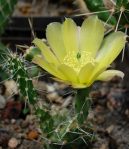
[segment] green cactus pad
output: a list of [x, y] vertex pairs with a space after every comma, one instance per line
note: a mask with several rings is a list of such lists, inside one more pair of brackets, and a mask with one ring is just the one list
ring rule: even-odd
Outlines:
[[28, 75], [27, 68], [26, 68], [24, 63], [21, 57], [20, 59], [17, 55], [13, 54], [9, 56], [8, 59], [8, 67], [7, 65], [10, 75], [11, 73], [12, 79], [14, 79], [15, 80], [19, 89], [19, 90], [23, 97], [25, 97], [28, 102], [32, 104], [34, 104], [36, 102], [36, 98], [37, 98], [36, 92], [33, 86], [32, 80]]

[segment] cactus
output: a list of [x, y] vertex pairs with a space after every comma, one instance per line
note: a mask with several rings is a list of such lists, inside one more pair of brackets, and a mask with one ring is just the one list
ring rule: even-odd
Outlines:
[[12, 13], [14, 9], [15, 3], [16, 5], [17, 0], [0, 0], [0, 33], [1, 35], [4, 31], [4, 30], [9, 18]]
[[89, 92], [89, 88], [84, 88], [86, 89], [81, 89], [77, 90], [75, 101], [75, 110], [77, 114], [78, 123], [81, 125], [84, 124], [85, 121], [88, 115], [90, 107], [91, 107], [91, 101], [89, 97], [88, 99]]
[[[73, 112], [70, 114], [68, 109], [61, 109], [60, 111], [54, 112], [56, 114], [53, 114], [53, 111], [48, 107], [50, 107], [50, 103], [42, 106], [38, 104], [38, 96], [34, 87], [33, 84], [32, 80], [29, 74], [26, 66], [24, 62], [27, 58], [30, 62], [34, 54], [39, 54], [38, 48], [36, 47], [32, 47], [28, 50], [31, 52], [24, 57], [23, 57], [9, 51], [10, 52], [3, 53], [3, 59], [5, 63], [2, 65], [3, 69], [4, 70], [10, 74], [10, 79], [14, 79], [16, 82], [19, 89], [20, 94], [24, 97], [25, 101], [29, 103], [28, 104], [32, 105], [35, 112], [35, 114], [39, 120], [40, 127], [42, 131], [42, 135], [44, 139], [48, 142], [46, 142], [46, 147], [47, 149], [56, 147], [55, 146], [55, 144], [62, 145], [68, 145], [70, 143], [72, 147], [75, 139], [77, 145], [78, 145], [85, 142], [83, 141], [89, 142], [93, 136], [91, 132], [91, 129], [85, 127], [81, 125], [78, 121], [80, 121], [80, 117], [79, 113], [83, 112], [85, 116], [83, 118], [83, 122], [81, 121], [84, 125], [84, 119], [86, 119], [88, 113], [87, 113], [86, 109], [85, 109], [87, 105], [88, 104], [84, 105], [85, 99], [82, 99], [79, 105], [79, 109], [77, 105], [76, 112], [77, 113]], [[77, 92], [76, 98], [81, 98], [79, 97]], [[84, 94], [86, 90], [83, 90]], [[77, 103], [76, 101], [75, 106]], [[85, 96], [82, 97], [85, 98]], [[36, 50], [34, 49], [37, 48]], [[88, 95], [88, 90], [87, 93]], [[89, 105], [88, 108], [89, 110]], [[74, 107], [73, 110], [74, 111]]]
[[[14, 9], [15, 3], [16, 5], [17, 0], [0, 0], [0, 35], [3, 33], [8, 22], [9, 18], [11, 15]], [[3, 60], [3, 57], [2, 56], [6, 54], [7, 50], [7, 49], [1, 42], [0, 45], [0, 65]], [[0, 76], [3, 81], [7, 76], [7, 74], [1, 69], [1, 65], [0, 68]]]
[[129, 8], [129, 4], [128, 0], [116, 0], [114, 1], [112, 0], [113, 7], [109, 10], [105, 7], [103, 0], [84, 0], [84, 1], [86, 4], [89, 10], [94, 13], [94, 12], [97, 13], [98, 17], [105, 22], [111, 25], [116, 26], [116, 28], [114, 29], [118, 30], [116, 29], [121, 29], [128, 28], [129, 22], [128, 17], [129, 19], [129, 14], [128, 12]]
[[[85, 143], [92, 135], [87, 134], [86, 123], [85, 124], [91, 105], [91, 101], [89, 97], [89, 88], [93, 82], [99, 80], [106, 81], [111, 79], [115, 75], [114, 70], [111, 70], [112, 74], [113, 74], [111, 78], [108, 74], [110, 70], [106, 70], [110, 63], [115, 59], [122, 49], [126, 41], [125, 34], [121, 32], [117, 32], [110, 35], [103, 40], [104, 32], [104, 26], [102, 22], [96, 16], [92, 16], [87, 19], [82, 26], [81, 29], [82, 32], [77, 32], [77, 27], [72, 19], [66, 18], [63, 24], [56, 23], [52, 23], [48, 26], [46, 30], [46, 34], [48, 42], [37, 38], [35, 38], [33, 42], [35, 46], [31, 47], [26, 51], [25, 58], [39, 66], [49, 72], [52, 76], [65, 83], [72, 86], [77, 92], [75, 97], [74, 104], [73, 108], [70, 108], [71, 112], [68, 111], [68, 109], [63, 109], [65, 110], [62, 115], [62, 109], [52, 112], [50, 108], [47, 108], [47, 110], [42, 109], [42, 108], [37, 111], [40, 116], [41, 127], [45, 136], [47, 141], [52, 143], [61, 145], [72, 144], [76, 140], [77, 144], [81, 144], [82, 139]], [[56, 33], [61, 34], [62, 39], [60, 41], [61, 44], [57, 45], [59, 39]], [[87, 37], [87, 41], [85, 38], [86, 34], [90, 34], [91, 36], [90, 41]], [[120, 77], [123, 77], [123, 72], [117, 71]], [[69, 25], [72, 34], [69, 39]], [[116, 50], [112, 58], [110, 58], [115, 47]], [[77, 42], [79, 34], [81, 38], [79, 42]], [[92, 48], [92, 40], [95, 45]], [[88, 42], [91, 42], [87, 47], [87, 44]], [[117, 37], [111, 35], [119, 35]], [[111, 48], [107, 45], [111, 44]], [[95, 31], [99, 29], [99, 32]], [[103, 36], [99, 36], [100, 33]], [[98, 46], [99, 41], [100, 42], [99, 47]], [[82, 69], [78, 69], [79, 66]], [[94, 34], [96, 35], [94, 39]], [[100, 41], [96, 39], [99, 38]], [[106, 46], [107, 50], [105, 52]], [[71, 40], [71, 43], [68, 41]], [[94, 42], [97, 40], [98, 42]], [[110, 42], [113, 41], [113, 43]]]
[[13, 78], [16, 82], [21, 94], [22, 94], [22, 96], [26, 97], [26, 101], [27, 99], [29, 103], [34, 104], [36, 101], [36, 93], [33, 86], [32, 81], [32, 80], [28, 75], [28, 73], [22, 58], [18, 57], [18, 55], [10, 53], [11, 54], [5, 55], [2, 57], [6, 60], [7, 60], [6, 64], [5, 64], [3, 69], [5, 70], [6, 68], [6, 70], [10, 75], [12, 80]]
[[[88, 144], [93, 138], [93, 134], [91, 132], [91, 128], [85, 127], [87, 126], [80, 127], [78, 124], [77, 117], [76, 113], [75, 116], [69, 116], [68, 118], [69, 113], [65, 111], [65, 112], [61, 110], [53, 116], [52, 114], [51, 116], [51, 111], [50, 111], [46, 113], [43, 109], [39, 109], [37, 115], [39, 114], [40, 116], [40, 123], [41, 129], [43, 133], [42, 135], [44, 139], [48, 142], [45, 143], [50, 145], [50, 146], [55, 144], [63, 146], [61, 145], [64, 145], [69, 146], [70, 144], [73, 145], [72, 143], [74, 143], [77, 145], [84, 143], [84, 139]], [[76, 140], [76, 143], [75, 142]]]
[[[18, 55], [7, 50], [5, 50], [3, 54], [3, 52], [1, 52], [2, 61], [6, 62], [4, 63], [6, 64], [2, 65], [3, 69], [10, 74], [10, 78], [15, 80], [19, 89], [20, 94], [25, 98], [25, 101], [32, 105], [35, 111], [35, 114], [39, 120], [39, 122], [41, 129], [43, 133], [42, 132], [43, 139], [44, 137], [47, 142], [46, 143], [46, 148], [54, 148], [55, 144], [60, 146], [65, 145], [70, 147], [70, 149], [73, 144], [76, 144], [76, 146], [85, 142], [86, 143], [90, 141], [93, 137], [91, 129], [86, 127], [84, 123], [87, 117], [90, 106], [90, 100], [85, 97], [89, 94], [89, 90], [86, 89], [78, 90], [76, 96], [75, 105], [71, 114], [68, 109], [63, 109], [59, 111], [57, 111], [53, 116], [53, 113], [49, 106], [45, 106], [43, 105], [42, 107], [38, 105], [38, 96], [34, 87], [33, 84], [32, 80], [28, 72], [27, 68], [25, 64], [25, 59], [29, 60], [30, 61], [30, 63], [33, 58], [33, 56], [40, 54], [40, 50], [36, 47], [31, 47], [31, 48], [27, 50], [27, 52], [25, 56], [18, 56]], [[75, 107], [76, 112], [73, 111]]]
[[[38, 104], [38, 96], [34, 87], [33, 84], [31, 76], [30, 76], [24, 61], [27, 58], [30, 62], [35, 54], [40, 54], [40, 52], [37, 47], [34, 47], [30, 48], [29, 54], [26, 55], [26, 57], [19, 56], [16, 54], [9, 51], [3, 46], [1, 46], [0, 53], [1, 53], [0, 58], [1, 56], [2, 69], [7, 72], [10, 76], [10, 79], [14, 79], [16, 82], [19, 89], [20, 94], [24, 97], [25, 101], [32, 105], [35, 111], [35, 114], [39, 120], [39, 122], [41, 129], [43, 133], [43, 139], [44, 137], [46, 141], [47, 140], [46, 144], [47, 148], [54, 148], [53, 144], [61, 145], [72, 144], [75, 140], [78, 145], [84, 142], [90, 141], [92, 137], [91, 129], [89, 128], [84, 127], [84, 123], [86, 118], [87, 118], [88, 112], [90, 105], [90, 100], [84, 97], [79, 95], [84, 95], [85, 91], [86, 91], [88, 96], [88, 92], [87, 90], [82, 90], [78, 91], [76, 97], [75, 106], [73, 110], [77, 111], [70, 114], [68, 109], [64, 109], [57, 112], [53, 115], [53, 113], [49, 106], [44, 106], [44, 104], [41, 108]], [[0, 34], [3, 33], [7, 20], [11, 13], [17, 0], [0, 0], [0, 22], [1, 20], [0, 29]], [[3, 65], [3, 61], [5, 62]]]
[[[110, 16], [110, 12], [108, 12], [106, 8], [104, 6], [103, 0], [91, 0], [93, 1], [89, 0], [84, 0], [87, 5], [88, 9], [93, 12], [100, 12], [102, 13], [97, 13], [98, 17], [104, 21], [106, 22]], [[111, 16], [110, 20], [107, 22], [113, 25], [115, 25], [117, 22], [115, 17], [113, 16]]]
[[[39, 108], [39, 106], [36, 110], [36, 114], [38, 117], [40, 122], [40, 126], [42, 130], [43, 134], [43, 135], [46, 139], [48, 144], [50, 143], [52, 146], [53, 142], [55, 144], [63, 145], [64, 144], [68, 144], [74, 142], [75, 139], [77, 143], [78, 144], [88, 140], [88, 141], [92, 138], [91, 129], [87, 129], [86, 126], [84, 128], [84, 123], [88, 115], [88, 112], [92, 101], [85, 97], [87, 97], [89, 93], [89, 89], [81, 89], [79, 90], [78, 90], [75, 98], [76, 98], [73, 110], [73, 113], [71, 114], [68, 109], [63, 109], [57, 112], [53, 115], [53, 113], [50, 108], [45, 107]], [[25, 54], [24, 57], [31, 62], [34, 56], [42, 54], [41, 53], [41, 51], [36, 47], [30, 47]], [[75, 110], [77, 112], [74, 112], [74, 108]], [[50, 107], [50, 106], [51, 105], [47, 106]], [[86, 134], [85, 132], [86, 130]]]

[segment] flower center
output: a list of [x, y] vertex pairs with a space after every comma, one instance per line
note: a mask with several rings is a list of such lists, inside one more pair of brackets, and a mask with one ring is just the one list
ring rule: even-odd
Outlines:
[[83, 51], [76, 53], [78, 52], [73, 51], [69, 51], [66, 56], [65, 56], [63, 60], [63, 64], [67, 65], [72, 68], [78, 73], [79, 73], [82, 67], [83, 67], [88, 63], [92, 63], [94, 66], [95, 62], [95, 59], [92, 57], [90, 52]]

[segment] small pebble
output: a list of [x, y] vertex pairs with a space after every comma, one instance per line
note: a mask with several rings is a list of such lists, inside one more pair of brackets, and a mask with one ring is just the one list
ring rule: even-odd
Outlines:
[[35, 130], [30, 131], [27, 135], [27, 138], [30, 140], [37, 139], [39, 135], [37, 131]]
[[17, 139], [15, 138], [11, 138], [8, 143], [8, 147], [12, 149], [16, 148], [17, 147], [19, 143]]
[[114, 129], [115, 126], [113, 125], [111, 125], [107, 128], [106, 129], [107, 133], [110, 134], [111, 134]]
[[15, 81], [11, 80], [7, 81], [5, 81], [4, 84], [6, 88], [5, 96], [8, 97], [12, 96], [12, 94], [18, 94], [18, 89], [16, 84]]
[[3, 109], [5, 107], [6, 103], [6, 99], [2, 96], [0, 94], [0, 109]]
[[15, 119], [11, 119], [11, 124], [15, 124], [16, 122], [16, 120]]

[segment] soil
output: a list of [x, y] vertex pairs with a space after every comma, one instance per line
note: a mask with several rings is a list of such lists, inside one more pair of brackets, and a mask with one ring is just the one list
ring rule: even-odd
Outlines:
[[[92, 125], [92, 127], [95, 133], [96, 139], [89, 148], [85, 143], [83, 146], [84, 149], [90, 148], [88, 149], [129, 149], [129, 139], [128, 141], [129, 135], [129, 97], [128, 99], [129, 91], [127, 88], [122, 87], [122, 80], [118, 79], [119, 78], [114, 78], [113, 80], [107, 83], [103, 83], [99, 82], [94, 84], [93, 88], [90, 94], [92, 98], [93, 104], [92, 102], [92, 107], [89, 115], [88, 120]], [[18, 143], [16, 149], [28, 149], [43, 148], [43, 142], [41, 132], [36, 117], [32, 114], [29, 113], [23, 116], [21, 113], [22, 109], [21, 110], [22, 103], [16, 100], [14, 95], [12, 98], [7, 100], [6, 106], [0, 112], [1, 116], [0, 125], [0, 144], [1, 148], [9, 149], [9, 139], [15, 138]], [[39, 95], [43, 98], [49, 99], [57, 109], [62, 106], [65, 101], [66, 106], [68, 106], [72, 103], [73, 96], [67, 91], [71, 89], [63, 84], [55, 82], [50, 83], [42, 81], [37, 85], [39, 91], [41, 87], [46, 90]], [[7, 88], [2, 96], [6, 95]], [[51, 88], [53, 88], [53, 92], [48, 91]], [[67, 92], [68, 94], [64, 99], [63, 97]], [[18, 114], [13, 114], [16, 112]]]

